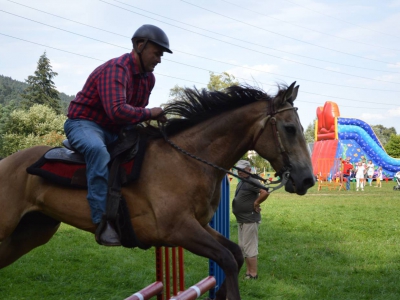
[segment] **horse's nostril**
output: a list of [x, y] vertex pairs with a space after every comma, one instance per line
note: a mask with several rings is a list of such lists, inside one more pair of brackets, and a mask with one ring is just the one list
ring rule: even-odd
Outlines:
[[305, 187], [309, 188], [315, 185], [315, 181], [313, 177], [309, 177], [303, 180], [304, 186], [307, 186]]

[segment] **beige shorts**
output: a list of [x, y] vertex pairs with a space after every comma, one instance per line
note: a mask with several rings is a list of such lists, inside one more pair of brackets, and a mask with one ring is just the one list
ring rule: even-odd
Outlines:
[[258, 233], [259, 223], [238, 223], [238, 243], [240, 247], [245, 258], [248, 257], [254, 257], [258, 255]]

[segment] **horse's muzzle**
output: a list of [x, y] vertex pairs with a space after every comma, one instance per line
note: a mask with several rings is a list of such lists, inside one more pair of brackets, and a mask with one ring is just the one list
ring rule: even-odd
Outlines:
[[285, 186], [285, 190], [290, 193], [295, 193], [299, 195], [305, 195], [307, 192], [307, 190], [315, 185], [315, 180], [314, 176], [308, 176], [304, 178], [301, 180], [295, 180], [291, 175]]

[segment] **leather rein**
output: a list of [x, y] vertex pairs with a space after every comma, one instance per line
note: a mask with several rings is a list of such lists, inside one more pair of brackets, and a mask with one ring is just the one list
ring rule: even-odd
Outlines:
[[[280, 179], [273, 181], [267, 180], [256, 174], [253, 174], [242, 169], [234, 166], [233, 169], [239, 170], [258, 180], [262, 181], [265, 184], [257, 183], [246, 178], [239, 177], [238, 175], [192, 154], [181, 148], [171, 141], [166, 134], [164, 125], [160, 124], [160, 130], [166, 142], [170, 144], [174, 148], [186, 155], [201, 162], [230, 175], [250, 184], [251, 184], [270, 193], [284, 186], [289, 179], [292, 166], [291, 166], [288, 154], [284, 147], [277, 128], [275, 115], [281, 112], [289, 110], [293, 110], [297, 111], [298, 107], [292, 107], [275, 110], [273, 103], [267, 107], [268, 109], [265, 124], [260, 130], [253, 141], [251, 147], [252, 150], [269, 122], [271, 123], [274, 139], [280, 153], [283, 157], [284, 165], [282, 169], [274, 174]], [[271, 188], [270, 184], [279, 184]]]

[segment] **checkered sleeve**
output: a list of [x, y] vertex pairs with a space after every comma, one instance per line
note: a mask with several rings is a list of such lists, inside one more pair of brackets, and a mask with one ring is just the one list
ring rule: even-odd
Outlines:
[[127, 105], [126, 90], [128, 83], [128, 77], [127, 70], [123, 65], [117, 64], [113, 64], [107, 68], [99, 78], [98, 86], [100, 98], [104, 109], [109, 119], [110, 119], [117, 124], [135, 124], [147, 120], [151, 118], [150, 110], [142, 107], [134, 107], [128, 104]]

